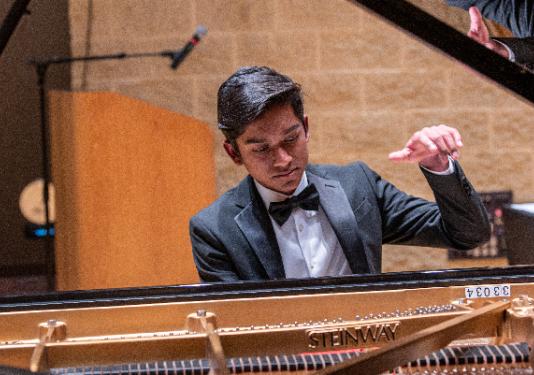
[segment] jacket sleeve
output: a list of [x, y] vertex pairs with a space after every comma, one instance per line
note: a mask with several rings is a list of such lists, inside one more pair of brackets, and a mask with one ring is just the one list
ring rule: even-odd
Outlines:
[[223, 282], [239, 281], [239, 278], [234, 268], [233, 263], [229, 257], [222, 242], [204, 225], [200, 217], [196, 216], [190, 220], [190, 235], [192, 246], [193, 256], [196, 267], [202, 282]]
[[530, 37], [526, 38], [493, 38], [498, 41], [499, 41], [508, 46], [515, 56], [515, 62], [517, 63], [526, 65], [531, 71], [534, 67], [534, 37]]
[[477, 246], [489, 240], [490, 234], [490, 227], [487, 213], [478, 195], [466, 178], [458, 163], [455, 161], [455, 173], [448, 175], [435, 175], [428, 171], [422, 170], [435, 196], [436, 203], [427, 201], [404, 193], [372, 171], [368, 168], [369, 175], [373, 182], [381, 213], [382, 224], [383, 242], [401, 244], [437, 247], [448, 247], [458, 249], [469, 249]]

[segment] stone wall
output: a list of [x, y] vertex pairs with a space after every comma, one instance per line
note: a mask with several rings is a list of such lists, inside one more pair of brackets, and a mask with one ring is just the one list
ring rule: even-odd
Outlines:
[[[303, 85], [306, 110], [310, 118], [312, 162], [345, 163], [359, 159], [364, 160], [382, 175], [404, 190], [428, 198], [433, 198], [418, 168], [412, 165], [394, 165], [387, 160], [388, 152], [401, 148], [412, 133], [423, 126], [442, 123], [457, 127], [462, 133], [465, 145], [460, 162], [479, 191], [512, 189], [517, 201], [534, 201], [533, 145], [534, 139], [533, 109], [507, 93], [371, 15], [345, 0], [112, 0], [70, 0], [70, 12], [73, 55], [154, 51], [179, 48], [191, 35], [199, 23], [208, 27], [208, 34], [180, 67], [174, 72], [165, 59], [151, 58], [75, 65], [72, 70], [73, 89], [118, 91], [200, 119], [210, 124], [217, 135], [216, 162], [218, 173], [218, 189], [221, 194], [245, 175], [245, 171], [234, 166], [221, 147], [222, 138], [216, 131], [216, 91], [221, 82], [241, 65], [268, 65], [292, 77]], [[437, 268], [447, 267], [445, 251], [434, 250], [430, 257], [427, 249], [385, 246], [383, 270]], [[436, 0], [432, 10], [445, 16], [459, 29], [468, 30], [468, 15], [460, 10], [447, 8]]]

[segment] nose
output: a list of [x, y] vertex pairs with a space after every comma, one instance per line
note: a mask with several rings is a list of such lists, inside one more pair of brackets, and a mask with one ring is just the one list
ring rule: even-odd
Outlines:
[[274, 166], [278, 168], [282, 168], [287, 167], [292, 160], [293, 158], [288, 151], [283, 148], [285, 147], [279, 147], [274, 150], [273, 155]]

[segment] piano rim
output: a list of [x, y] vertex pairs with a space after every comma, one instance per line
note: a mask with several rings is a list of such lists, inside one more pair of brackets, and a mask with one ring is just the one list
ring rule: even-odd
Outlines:
[[187, 302], [238, 298], [243, 299], [252, 298], [288, 296], [306, 294], [343, 293], [426, 288], [468, 285], [526, 283], [534, 283], [534, 265], [496, 268], [477, 268], [388, 273], [373, 275], [356, 275], [341, 277], [328, 277], [309, 279], [298, 279], [201, 284], [112, 289], [54, 292], [0, 297], [0, 312], [9, 312], [40, 309], [38, 310], [132, 305], [152, 303]]

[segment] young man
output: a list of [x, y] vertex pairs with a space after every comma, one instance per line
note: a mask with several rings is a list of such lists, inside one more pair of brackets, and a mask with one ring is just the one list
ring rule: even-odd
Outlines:
[[307, 146], [310, 134], [308, 119], [304, 114], [300, 87], [289, 78], [267, 67], [249, 67], [240, 69], [221, 85], [218, 94], [218, 124], [226, 138], [224, 148], [235, 164], [244, 166], [250, 174], [241, 183], [191, 219], [190, 230], [195, 262], [202, 281], [235, 281], [330, 276], [381, 272], [381, 243], [393, 243], [466, 249], [474, 247], [488, 239], [490, 232], [486, 213], [480, 200], [455, 160], [462, 145], [460, 136], [456, 130], [442, 125], [421, 130], [413, 135], [403, 150], [389, 154], [392, 160], [419, 163], [435, 195], [437, 204], [407, 195], [397, 189], [360, 162], [345, 166], [309, 165]]

